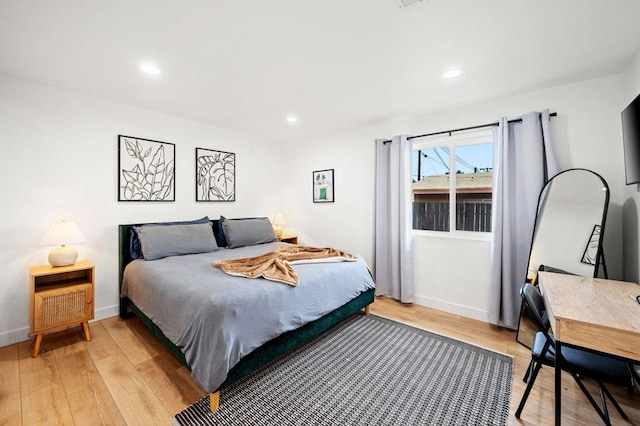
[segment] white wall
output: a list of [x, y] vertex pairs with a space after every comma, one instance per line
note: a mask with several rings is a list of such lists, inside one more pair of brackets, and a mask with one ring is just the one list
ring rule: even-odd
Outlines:
[[[640, 253], [639, 249], [640, 231], [639, 223], [640, 209], [640, 185], [629, 185], [624, 187], [624, 254], [624, 280], [635, 282], [640, 282]], [[624, 75], [625, 81], [625, 90], [624, 97], [618, 108], [619, 113], [634, 99], [640, 94], [640, 51], [628, 68]]]
[[[0, 286], [0, 346], [27, 339], [28, 327], [28, 267], [47, 262], [48, 249], [37, 244], [52, 221], [63, 219], [75, 220], [89, 240], [77, 246], [81, 258], [90, 259], [96, 266], [96, 318], [117, 315], [118, 293], [118, 224], [146, 221], [185, 220], [201, 217], [271, 215], [280, 205], [280, 196], [276, 189], [283, 178], [280, 169], [272, 166], [280, 156], [280, 145], [254, 137], [150, 111], [106, 101], [6, 76], [0, 75], [0, 137], [2, 152], [0, 159], [0, 198], [2, 205], [0, 228], [0, 260], [3, 270]], [[127, 135], [174, 143], [176, 147], [176, 201], [165, 203], [123, 203], [117, 201], [117, 134]], [[237, 166], [236, 203], [195, 203], [195, 147], [235, 152]]]
[[[374, 254], [373, 240], [374, 170], [375, 154], [373, 141], [377, 138], [388, 138], [396, 134], [420, 134], [493, 122], [503, 115], [511, 118], [530, 111], [547, 108], [558, 113], [551, 126], [553, 138], [559, 146], [558, 153], [561, 168], [581, 167], [593, 170], [602, 175], [611, 188], [611, 198], [605, 240], [605, 247], [610, 276], [616, 278], [622, 277], [621, 248], [622, 233], [621, 222], [623, 194], [623, 165], [619, 109], [624, 93], [624, 79], [621, 74], [594, 80], [516, 95], [483, 103], [382, 123], [372, 126], [285, 145], [284, 156], [290, 166], [288, 173], [290, 185], [284, 195], [285, 214], [292, 221], [302, 239], [307, 243], [329, 245], [362, 253], [372, 265]], [[415, 240], [416, 270], [415, 286], [418, 303], [482, 320], [487, 320], [489, 241], [463, 240], [417, 236]], [[311, 172], [322, 168], [335, 168], [336, 201], [332, 204], [313, 205], [311, 198]]]
[[[36, 245], [52, 221], [64, 218], [75, 220], [89, 238], [87, 243], [78, 245], [80, 256], [96, 263], [97, 284], [96, 295], [97, 319], [117, 314], [117, 224], [144, 221], [180, 220], [199, 217], [270, 215], [276, 210], [283, 211], [289, 223], [284, 230], [298, 234], [302, 243], [333, 246], [362, 254], [373, 266], [374, 180], [374, 139], [402, 133], [417, 134], [491, 122], [504, 115], [511, 118], [529, 111], [547, 108], [558, 113], [551, 126], [562, 168], [583, 167], [596, 171], [607, 180], [611, 189], [611, 201], [604, 245], [611, 277], [622, 278], [622, 206], [625, 202], [625, 226], [635, 226], [633, 236], [626, 241], [625, 277], [638, 278], [638, 189], [624, 186], [620, 117], [620, 111], [640, 90], [640, 58], [624, 74], [512, 96], [479, 104], [390, 121], [368, 127], [283, 145], [251, 136], [0, 75], [0, 139], [3, 150], [0, 165], [2, 211], [0, 257], [4, 272], [0, 286], [0, 346], [28, 338], [28, 266], [45, 263], [49, 249]], [[417, 236], [416, 241], [416, 292], [418, 303], [486, 321], [489, 251], [489, 242]], [[176, 143], [176, 203], [117, 203], [117, 137], [118, 133]], [[198, 203], [194, 202], [195, 146], [234, 152], [237, 156], [237, 201], [233, 203]], [[335, 203], [317, 204], [312, 203], [312, 170], [335, 168]]]

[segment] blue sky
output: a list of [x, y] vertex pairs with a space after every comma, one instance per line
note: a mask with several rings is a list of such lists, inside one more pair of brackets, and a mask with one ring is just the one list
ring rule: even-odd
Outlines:
[[[461, 146], [456, 147], [456, 170], [465, 173], [473, 173], [473, 167], [480, 169], [493, 169], [493, 145], [492, 143]], [[430, 175], [439, 175], [449, 172], [449, 147], [436, 147], [422, 150], [423, 157], [421, 163], [421, 178]], [[417, 155], [418, 151], [414, 151], [412, 159], [412, 178], [417, 181], [418, 172]]]

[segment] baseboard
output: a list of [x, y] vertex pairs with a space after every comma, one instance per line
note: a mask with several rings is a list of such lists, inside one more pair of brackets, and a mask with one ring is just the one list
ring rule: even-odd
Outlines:
[[0, 333], [0, 347], [7, 346], [16, 343], [31, 339], [30, 338], [29, 333], [29, 327], [19, 328], [21, 329], [12, 330]]
[[488, 313], [486, 311], [471, 307], [437, 299], [423, 296], [415, 296], [415, 303], [419, 305], [458, 315], [468, 318], [484, 322], [488, 322]]
[[114, 305], [98, 309], [95, 312], [95, 317], [94, 321], [100, 320], [112, 317], [119, 315], [119, 305], [115, 304], [117, 305]]
[[[31, 339], [29, 332], [29, 326], [0, 333], [0, 347], [6, 346]], [[93, 321], [97, 321], [119, 315], [119, 306], [117, 305], [107, 307], [98, 309], [95, 312]]]

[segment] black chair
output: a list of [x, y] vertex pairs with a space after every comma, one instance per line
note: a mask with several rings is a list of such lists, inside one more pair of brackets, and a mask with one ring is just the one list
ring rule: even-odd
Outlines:
[[629, 363], [629, 368], [631, 371], [632, 377], [635, 385], [638, 390], [640, 390], [640, 364], [634, 363]]
[[[565, 371], [569, 372], [606, 425], [610, 425], [606, 400], [607, 396], [622, 417], [626, 420], [627, 416], [606, 387], [605, 383], [629, 387], [633, 386], [633, 380], [626, 362], [609, 356], [565, 346], [563, 346], [560, 367]], [[553, 335], [549, 333], [550, 323], [546, 311], [543, 298], [538, 289], [530, 284], [526, 283], [521, 288], [520, 292], [524, 303], [539, 329], [535, 336], [531, 352], [532, 358], [526, 373], [523, 379], [527, 386], [515, 415], [519, 419], [539, 371], [543, 365], [555, 367], [555, 340]], [[602, 408], [598, 405], [583, 383], [581, 378], [590, 378], [598, 382]]]

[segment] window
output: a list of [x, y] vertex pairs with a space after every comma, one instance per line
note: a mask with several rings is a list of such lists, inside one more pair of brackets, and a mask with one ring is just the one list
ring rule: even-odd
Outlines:
[[493, 179], [493, 132], [491, 128], [436, 136], [424, 139], [416, 139], [413, 145], [412, 162], [413, 229], [431, 231], [454, 233], [459, 232], [491, 232], [492, 183]]

